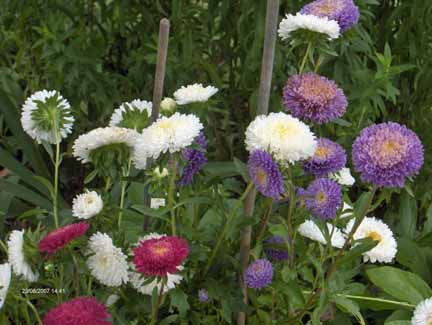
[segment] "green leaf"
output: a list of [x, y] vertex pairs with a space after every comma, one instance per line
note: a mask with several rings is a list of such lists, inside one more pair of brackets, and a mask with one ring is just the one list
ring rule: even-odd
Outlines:
[[10, 193], [16, 197], [23, 200], [28, 202], [34, 205], [42, 208], [46, 210], [52, 210], [52, 203], [43, 197], [41, 195], [22, 185], [13, 183], [9, 181], [4, 179], [0, 179], [0, 190]]
[[416, 305], [423, 300], [432, 296], [432, 291], [428, 284], [417, 275], [413, 273], [405, 271], [393, 267], [386, 266], [373, 268], [366, 271], [368, 278], [377, 286], [389, 295], [403, 302], [407, 302]]
[[170, 290], [169, 294], [171, 301], [171, 306], [176, 308], [179, 310], [180, 316], [180, 317], [184, 317], [185, 316], [187, 311], [189, 310], [190, 306], [187, 300], [187, 296], [182, 290], [178, 289], [175, 289], [171, 291]]
[[364, 319], [360, 311], [360, 306], [359, 308], [358, 304], [351, 300], [344, 297], [338, 296], [337, 296], [332, 299], [338, 308], [342, 311], [346, 313], [350, 314], [356, 318], [361, 325], [365, 325], [366, 324]]
[[410, 196], [407, 192], [403, 192], [399, 212], [400, 223], [398, 227], [399, 233], [403, 235], [403, 237], [413, 239], [415, 236], [417, 221], [417, 210], [416, 199]]

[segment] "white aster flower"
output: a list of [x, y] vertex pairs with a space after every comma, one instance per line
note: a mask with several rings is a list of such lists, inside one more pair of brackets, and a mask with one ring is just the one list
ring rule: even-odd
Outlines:
[[90, 162], [90, 154], [92, 151], [111, 144], [124, 144], [133, 149], [136, 140], [138, 135], [136, 131], [125, 128], [115, 127], [107, 127], [103, 128], [98, 128], [91, 131], [78, 137], [75, 141], [73, 147], [73, 156], [75, 157], [83, 163]]
[[76, 196], [73, 200], [72, 210], [73, 216], [82, 219], [88, 219], [96, 215], [102, 211], [103, 207], [103, 201], [100, 195], [95, 191], [87, 191]]
[[71, 114], [69, 102], [61, 96], [60, 92], [43, 90], [35, 93], [28, 97], [22, 107], [21, 123], [24, 130], [28, 135], [40, 144], [43, 141], [53, 144], [56, 143], [55, 124], [52, 116], [56, 116], [56, 122], [61, 142], [61, 138], [65, 138], [71, 133], [74, 120]]
[[342, 219], [353, 216], [354, 213], [353, 208], [351, 205], [345, 202], [343, 202], [342, 211], [340, 217]]
[[113, 306], [120, 298], [121, 297], [115, 294], [113, 294], [109, 296], [108, 297], [105, 303], [106, 306], [109, 307]]
[[354, 185], [355, 181], [354, 177], [352, 176], [349, 168], [342, 168], [341, 170], [335, 173], [332, 173], [329, 178], [337, 182], [341, 185], [347, 186], [351, 186]]
[[3, 307], [8, 291], [11, 279], [11, 267], [9, 263], [5, 263], [0, 265], [0, 309]]
[[91, 271], [91, 274], [99, 281], [103, 284], [108, 286], [117, 287], [129, 281], [128, 266], [126, 256], [120, 249], [113, 245], [112, 239], [107, 234], [98, 232], [89, 238], [89, 250], [92, 255], [87, 260], [87, 265]]
[[[160, 291], [161, 285], [160, 279], [155, 278], [152, 282], [145, 284], [146, 280], [147, 280], [143, 274], [133, 271], [129, 272], [130, 282], [135, 289], [140, 293], [146, 295], [152, 295], [153, 290], [156, 286], [158, 288], [158, 292]], [[167, 282], [164, 286], [163, 293], [165, 293], [174, 288], [182, 281], [183, 277], [179, 274], [175, 274], [167, 273]], [[183, 270], [183, 266], [179, 266], [176, 268], [180, 271]], [[132, 264], [130, 268], [134, 268]]]
[[10, 233], [9, 239], [7, 243], [8, 248], [9, 262], [11, 264], [13, 272], [18, 276], [22, 276], [26, 280], [29, 282], [34, 282], [38, 280], [39, 276], [38, 272], [33, 272], [30, 266], [25, 259], [24, 252], [24, 230], [19, 231], [15, 230]]
[[297, 30], [303, 29], [319, 33], [325, 34], [329, 40], [337, 39], [340, 35], [340, 27], [337, 21], [333, 20], [330, 20], [326, 17], [319, 17], [312, 15], [297, 13], [296, 15], [288, 14], [286, 16], [280, 23], [278, 31], [279, 36], [284, 40], [285, 40], [291, 37], [291, 33]]
[[111, 117], [110, 124], [108, 124], [112, 127], [118, 126], [121, 127], [125, 127], [135, 129], [143, 128], [147, 126], [152, 112], [152, 103], [148, 101], [137, 99], [121, 104], [113, 113]]
[[218, 92], [218, 89], [212, 86], [205, 87], [201, 84], [192, 84], [194, 85], [182, 86], [181, 88], [174, 92], [174, 99], [178, 105], [185, 105], [190, 103], [199, 102], [206, 102], [212, 96]]
[[134, 157], [133, 159], [136, 167], [141, 169], [145, 168], [146, 164], [147, 158], [157, 159], [162, 154], [167, 152], [174, 153], [179, 151], [191, 145], [200, 132], [203, 128], [203, 126], [197, 117], [192, 114], [184, 114], [176, 113], [169, 117], [164, 116], [159, 118], [158, 120], [147, 128], [143, 130], [142, 135], [137, 139], [134, 152]]
[[[353, 236], [353, 240], [360, 240], [368, 237], [379, 242], [372, 250], [363, 253], [363, 258], [364, 262], [370, 261], [372, 263], [378, 262], [391, 263], [397, 252], [397, 244], [392, 231], [384, 222], [373, 217], [365, 217]], [[346, 234], [350, 233], [354, 224], [354, 220], [350, 220], [346, 228]]]
[[416, 307], [414, 311], [413, 318], [412, 316], [411, 323], [413, 325], [428, 325], [432, 324], [432, 298], [428, 298], [419, 303]]
[[163, 112], [171, 113], [175, 111], [177, 104], [175, 100], [171, 98], [167, 97], [166, 97], [161, 101], [160, 105], [160, 109], [162, 113]]
[[[327, 243], [326, 239], [324, 235], [317, 225], [311, 220], [307, 220], [301, 224], [298, 229], [299, 232], [302, 236], [321, 243], [326, 245]], [[331, 239], [331, 243], [333, 247], [340, 248], [344, 246], [346, 240], [341, 230], [336, 227], [333, 232]], [[331, 234], [333, 229], [333, 225], [329, 223], [326, 223], [329, 234]]]
[[251, 122], [246, 131], [246, 137], [245, 142], [247, 151], [251, 153], [256, 150], [262, 150], [269, 151], [279, 161], [287, 163], [293, 163], [300, 160], [308, 159], [314, 155], [317, 145], [316, 137], [311, 131], [309, 127], [298, 119], [280, 111], [279, 113], [271, 113], [267, 116], [263, 115], [258, 116]]

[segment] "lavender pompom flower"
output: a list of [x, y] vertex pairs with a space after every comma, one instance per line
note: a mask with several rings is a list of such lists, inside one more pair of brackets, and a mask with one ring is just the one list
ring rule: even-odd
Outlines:
[[272, 263], [266, 259], [258, 259], [249, 265], [246, 270], [244, 279], [245, 283], [248, 288], [259, 289], [264, 288], [272, 282], [273, 274], [273, 270]]
[[184, 166], [182, 176], [178, 182], [178, 186], [186, 186], [191, 184], [195, 175], [201, 170], [202, 166], [206, 164], [208, 160], [204, 152], [196, 149], [187, 148], [183, 152], [183, 156], [187, 164]]
[[316, 177], [327, 177], [331, 173], [337, 172], [345, 166], [347, 159], [346, 153], [342, 146], [337, 143], [330, 140], [326, 138], [319, 138], [318, 141], [318, 145], [313, 157], [306, 161], [303, 165], [304, 170], [308, 173], [312, 174]]
[[[264, 241], [265, 246], [264, 244], [264, 251], [266, 255], [270, 260], [275, 261], [283, 261], [288, 260], [289, 257], [288, 252], [286, 248], [272, 247], [270, 246], [273, 244], [285, 245], [285, 241], [283, 237], [279, 236], [273, 236]], [[267, 243], [267, 248], [266, 246]]]
[[248, 168], [249, 174], [259, 192], [265, 196], [270, 197], [274, 199], [279, 199], [281, 195], [284, 191], [283, 178], [278, 166], [273, 160], [270, 154], [263, 150], [255, 150], [250, 156], [248, 162]]
[[360, 15], [358, 7], [354, 4], [353, 0], [316, 0], [306, 5], [301, 9], [300, 14], [308, 14], [323, 18], [326, 17], [330, 20], [334, 20], [338, 22], [341, 32], [342, 33], [349, 29], [358, 23]]
[[327, 179], [321, 178], [315, 180], [309, 185], [304, 194], [306, 207], [311, 211], [314, 216], [319, 217], [323, 219], [331, 219], [335, 217], [338, 209], [340, 208], [342, 199], [341, 200], [342, 195], [341, 186], [334, 181]]
[[371, 183], [378, 187], [403, 187], [406, 178], [416, 175], [419, 171], [424, 161], [423, 145], [418, 137], [414, 132], [402, 125], [392, 122], [375, 124], [363, 129], [353, 144], [352, 155], [355, 170], [361, 174], [361, 181]]
[[202, 130], [194, 140], [194, 144], [198, 145], [198, 149], [190, 148], [186, 148], [183, 152], [183, 157], [186, 163], [183, 169], [182, 177], [180, 179], [177, 184], [180, 186], [186, 186], [191, 184], [195, 175], [201, 170], [202, 166], [208, 162], [206, 155], [207, 146], [208, 146], [207, 140]]
[[286, 108], [293, 116], [304, 120], [308, 120], [318, 124], [322, 124], [333, 120], [340, 117], [345, 113], [348, 103], [344, 92], [337, 86], [335, 82], [312, 72], [309, 72], [301, 75], [294, 75], [289, 78], [283, 92], [283, 101]]
[[200, 302], [204, 303], [208, 303], [210, 300], [209, 296], [208, 295], [208, 291], [205, 289], [200, 289], [198, 292], [198, 297]]

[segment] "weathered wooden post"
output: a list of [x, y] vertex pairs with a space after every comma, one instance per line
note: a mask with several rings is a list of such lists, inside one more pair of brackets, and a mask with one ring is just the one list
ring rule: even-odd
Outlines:
[[[160, 19], [158, 46], [156, 66], [154, 84], [152, 104], [152, 112], [150, 120], [152, 124], [154, 122], [158, 119], [160, 111], [160, 103], [161, 103], [164, 85], [165, 73], [168, 48], [170, 23], [167, 18]], [[150, 207], [151, 199], [149, 195], [147, 185], [145, 185], [144, 190], [144, 202], [145, 206]], [[145, 216], [143, 227], [145, 232], [146, 228], [147, 229], [149, 221], [149, 217]], [[147, 165], [151, 165], [151, 161], [147, 161]]]
[[[261, 72], [257, 114], [260, 115], [267, 114], [268, 110], [274, 60], [275, 48], [279, 10], [279, 0], [268, 0], [267, 2], [264, 45]], [[242, 271], [240, 278], [240, 284], [244, 298], [244, 303], [247, 304], [248, 300], [247, 289], [244, 282], [244, 274], [249, 262], [250, 249], [252, 229], [251, 226], [246, 226], [243, 232], [240, 247], [240, 260]], [[253, 214], [256, 195], [256, 191], [254, 188], [245, 199], [244, 212], [245, 217], [251, 217]], [[237, 324], [241, 325], [245, 324], [246, 318], [246, 314], [242, 312], [238, 314]]]

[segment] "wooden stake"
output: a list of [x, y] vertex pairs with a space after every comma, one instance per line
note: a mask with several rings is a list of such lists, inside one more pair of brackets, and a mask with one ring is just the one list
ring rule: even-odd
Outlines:
[[156, 121], [159, 116], [160, 108], [160, 103], [161, 103], [164, 84], [165, 72], [167, 55], [169, 38], [169, 34], [170, 24], [168, 19], [164, 18], [160, 20], [159, 33], [159, 38], [158, 47], [156, 68], [154, 85], [153, 96], [151, 122]]
[[[160, 105], [162, 98], [164, 83], [166, 66], [166, 62], [168, 49], [169, 35], [170, 23], [167, 18], [160, 19], [158, 46], [156, 67], [154, 83], [152, 106], [152, 112], [150, 120], [152, 124], [154, 122], [158, 119], [160, 111]], [[144, 187], [144, 205], [150, 208], [151, 200], [148, 191], [148, 187], [146, 184]], [[146, 232], [149, 222], [149, 216], [145, 215], [144, 220], [143, 228]], [[147, 161], [147, 166], [153, 164], [149, 158]]]
[[[258, 105], [258, 115], [267, 114], [268, 110], [274, 60], [276, 38], [279, 13], [279, 0], [268, 0], [267, 3], [265, 33], [263, 55], [261, 71]], [[243, 294], [245, 304], [248, 304], [248, 298], [247, 289], [244, 283], [244, 274], [249, 262], [250, 249], [252, 229], [251, 226], [246, 226], [242, 235], [242, 238], [240, 246], [240, 261], [242, 269], [242, 273], [240, 277], [240, 284]], [[249, 194], [245, 201], [244, 212], [245, 217], [252, 217], [253, 215], [256, 195], [257, 194], [254, 188]], [[244, 325], [246, 320], [246, 314], [242, 312], [238, 313], [237, 325]]]

